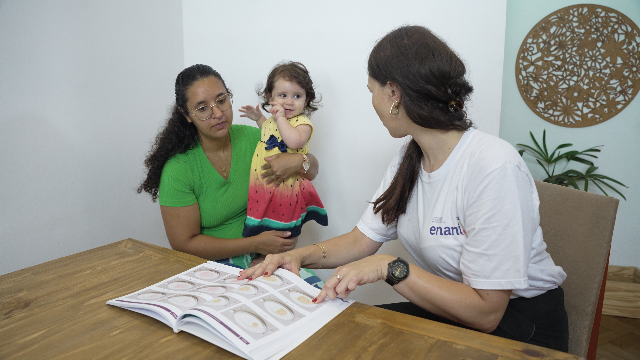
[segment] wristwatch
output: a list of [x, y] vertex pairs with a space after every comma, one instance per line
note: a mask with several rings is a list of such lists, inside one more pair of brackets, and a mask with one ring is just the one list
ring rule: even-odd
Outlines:
[[407, 278], [409, 274], [409, 266], [408, 262], [403, 259], [399, 257], [388, 264], [388, 271], [386, 281], [389, 285], [393, 286], [397, 284]]
[[303, 169], [301, 172], [302, 174], [306, 174], [310, 167], [310, 162], [307, 156], [308, 155], [302, 154], [303, 158], [303, 164], [302, 162]]

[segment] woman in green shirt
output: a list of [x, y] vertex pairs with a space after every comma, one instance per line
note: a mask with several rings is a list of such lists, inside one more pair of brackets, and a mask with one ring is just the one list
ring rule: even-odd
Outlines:
[[[246, 269], [256, 256], [290, 251], [295, 246], [286, 231], [268, 231], [252, 237], [242, 238], [242, 232], [246, 215], [251, 158], [260, 139], [260, 129], [248, 126], [233, 124], [232, 95], [218, 72], [205, 65], [194, 65], [183, 70], [176, 78], [175, 89], [176, 102], [166, 126], [159, 134], [145, 162], [148, 171], [147, 176], [138, 189], [138, 193], [148, 192], [154, 201], [159, 198], [163, 221], [169, 242], [173, 249]], [[268, 164], [263, 167], [263, 177], [277, 185], [285, 179], [303, 170], [303, 155], [282, 153], [268, 159]], [[309, 155], [310, 169], [303, 175], [312, 180], [317, 175], [318, 165], [316, 158]], [[303, 278], [313, 284], [321, 280], [311, 272], [300, 272]]]

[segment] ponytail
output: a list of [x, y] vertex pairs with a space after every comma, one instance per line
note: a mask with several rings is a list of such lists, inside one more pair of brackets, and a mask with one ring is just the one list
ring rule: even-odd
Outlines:
[[422, 150], [416, 141], [413, 138], [408, 145], [402, 160], [390, 185], [384, 193], [373, 202], [374, 206], [374, 214], [381, 213], [382, 221], [385, 225], [391, 225], [397, 223], [398, 218], [406, 212], [406, 208], [412, 192], [420, 173], [422, 154]]

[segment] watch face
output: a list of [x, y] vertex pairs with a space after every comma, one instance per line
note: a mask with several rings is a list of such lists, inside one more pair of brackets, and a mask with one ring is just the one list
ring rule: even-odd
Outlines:
[[399, 262], [394, 262], [392, 265], [392, 273], [394, 277], [400, 279], [404, 278], [407, 274], [408, 273], [408, 269], [403, 263]]
[[409, 264], [402, 258], [399, 257], [395, 260], [394, 260], [388, 264], [388, 270], [387, 277], [385, 280], [389, 285], [393, 286], [406, 279], [409, 275]]

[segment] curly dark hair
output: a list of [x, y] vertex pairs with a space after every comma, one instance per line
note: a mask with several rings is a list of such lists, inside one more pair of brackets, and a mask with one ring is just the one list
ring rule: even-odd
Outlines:
[[[446, 43], [426, 28], [419, 26], [404, 26], [394, 30], [382, 38], [373, 48], [368, 61], [368, 75], [383, 86], [390, 82], [400, 87], [402, 106], [408, 117], [414, 123], [425, 128], [445, 130], [466, 130], [473, 126], [462, 107], [474, 89], [465, 78], [466, 69], [464, 63]], [[399, 167], [389, 188], [373, 203], [375, 213], [381, 212], [382, 220], [387, 225], [396, 223], [400, 215], [404, 214], [414, 186], [419, 176], [422, 157], [422, 150], [413, 138], [409, 144]]]
[[303, 112], [305, 115], [310, 116], [313, 112], [317, 110], [321, 99], [316, 100], [316, 94], [313, 85], [313, 83], [308, 71], [304, 65], [298, 62], [280, 62], [271, 71], [268, 76], [266, 84], [263, 90], [258, 89], [257, 93], [263, 100], [261, 107], [268, 112], [267, 107], [270, 101], [275, 83], [278, 79], [283, 79], [297, 84], [305, 90], [306, 94], [306, 103]]
[[158, 134], [144, 163], [147, 170], [146, 178], [137, 189], [138, 193], [146, 192], [150, 194], [153, 202], [157, 201], [161, 175], [164, 165], [174, 155], [186, 152], [195, 146], [198, 140], [198, 134], [195, 125], [185, 119], [187, 99], [186, 92], [196, 81], [213, 76], [221, 81], [229, 93], [230, 92], [220, 74], [209, 66], [198, 64], [187, 68], [178, 74], [175, 83], [175, 103], [172, 108], [171, 114], [164, 127]]

